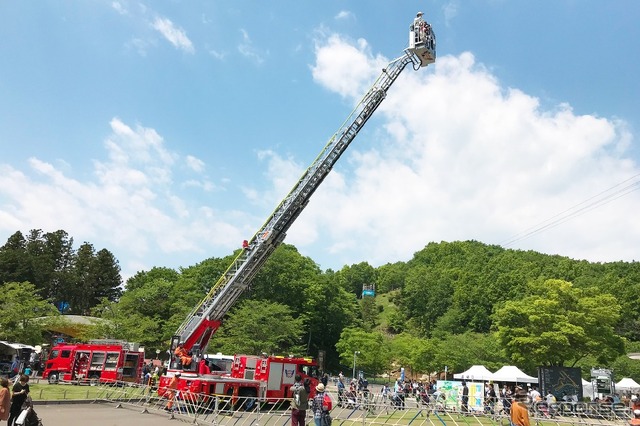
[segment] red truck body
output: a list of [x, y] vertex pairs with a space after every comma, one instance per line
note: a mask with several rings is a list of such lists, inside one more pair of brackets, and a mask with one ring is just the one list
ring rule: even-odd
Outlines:
[[213, 395], [228, 396], [232, 397], [234, 405], [243, 404], [254, 398], [259, 401], [269, 403], [275, 403], [284, 399], [293, 397], [290, 389], [294, 383], [296, 374], [300, 375], [303, 380], [309, 379], [312, 396], [315, 392], [315, 387], [318, 383], [317, 363], [312, 358], [301, 358], [274, 356], [260, 356], [235, 355], [231, 374], [210, 374], [200, 375], [195, 372], [180, 370], [169, 370], [166, 376], [160, 378], [158, 394], [164, 397], [169, 382], [176, 372], [180, 372], [181, 376], [178, 383], [178, 389], [186, 399], [190, 394], [193, 399], [199, 400]]
[[60, 381], [103, 383], [121, 381], [140, 383], [141, 379], [141, 374], [144, 363], [144, 352], [138, 351], [137, 344], [122, 342], [109, 343], [59, 344], [53, 347], [45, 364], [45, 368], [43, 372], [43, 379], [47, 379], [51, 384]]

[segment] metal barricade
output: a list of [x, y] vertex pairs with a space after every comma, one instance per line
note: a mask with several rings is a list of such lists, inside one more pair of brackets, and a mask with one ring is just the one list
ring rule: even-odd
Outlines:
[[[510, 422], [508, 414], [498, 406], [493, 414], [471, 410], [464, 414], [455, 406], [444, 404], [428, 403], [410, 396], [406, 397], [403, 405], [395, 405], [391, 399], [371, 393], [359, 396], [355, 404], [347, 404], [337, 400], [337, 393], [328, 392], [333, 401], [332, 426], [378, 425], [382, 426], [473, 425], [485, 426], [492, 425], [509, 426]], [[222, 395], [209, 395], [178, 392], [174, 398], [171, 410], [166, 415], [196, 424], [223, 426], [288, 426], [291, 422], [290, 398], [267, 403], [251, 398]], [[619, 407], [591, 404], [574, 404], [570, 409], [559, 404], [549, 407], [542, 404], [530, 405], [530, 421], [532, 425], [547, 426], [587, 426], [616, 425], [625, 426], [629, 424], [629, 411]], [[137, 409], [142, 414], [151, 412], [164, 413], [169, 401], [163, 397], [159, 397], [155, 388], [125, 383], [102, 387], [98, 400], [110, 402], [117, 408]], [[310, 408], [307, 412], [307, 425], [313, 425], [312, 413]]]

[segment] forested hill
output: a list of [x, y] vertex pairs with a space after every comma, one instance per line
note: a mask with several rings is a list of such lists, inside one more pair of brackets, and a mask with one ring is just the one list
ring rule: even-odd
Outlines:
[[612, 294], [621, 306], [621, 317], [616, 326], [616, 333], [633, 340], [640, 340], [640, 330], [638, 320], [640, 316], [640, 264], [636, 262], [593, 263], [528, 251], [507, 250], [497, 246], [490, 246], [474, 241], [429, 244], [406, 264], [400, 305], [405, 308], [408, 316], [428, 335], [436, 330], [455, 333], [470, 331], [485, 333], [490, 332], [492, 324], [491, 315], [494, 309], [511, 300], [520, 300], [532, 294], [531, 283], [543, 283], [547, 280], [560, 280], [572, 283], [576, 289]]
[[[390, 371], [400, 364], [418, 371], [440, 371], [446, 364], [450, 371], [461, 371], [473, 364], [484, 364], [491, 368], [511, 363], [532, 372], [536, 365], [576, 365], [586, 369], [595, 366], [614, 366], [618, 371], [639, 379], [640, 368], [624, 356], [625, 351], [638, 351], [640, 338], [640, 265], [636, 262], [593, 263], [528, 251], [509, 250], [473, 241], [430, 243], [407, 261], [374, 267], [365, 262], [343, 267], [340, 271], [322, 270], [312, 259], [300, 255], [294, 246], [286, 244], [280, 246], [255, 278], [250, 290], [235, 306], [210, 344], [210, 350], [231, 353], [291, 353], [317, 355], [319, 350], [327, 350], [328, 367], [351, 366], [354, 350], [359, 350], [358, 364], [368, 372]], [[101, 300], [78, 300], [95, 314], [111, 321], [90, 329], [85, 337], [123, 338], [141, 342], [149, 351], [166, 350], [171, 336], [190, 310], [196, 305], [233, 259], [233, 254], [223, 258], [212, 258], [176, 271], [162, 266], [138, 273], [127, 281], [121, 296], [110, 294]], [[18, 273], [14, 238], [0, 248], [0, 274], [6, 291]], [[54, 285], [46, 280], [31, 288], [46, 302]], [[0, 323], [0, 339], [20, 340], [15, 329]], [[376, 297], [361, 297], [363, 285], [375, 285]], [[1, 291], [0, 305], [11, 306], [11, 292]], [[65, 265], [61, 265], [54, 275], [64, 272]], [[98, 279], [86, 274], [85, 279]]]

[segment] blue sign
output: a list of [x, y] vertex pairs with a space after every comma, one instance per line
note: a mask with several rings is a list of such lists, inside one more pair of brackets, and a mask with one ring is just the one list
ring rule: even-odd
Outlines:
[[61, 313], [65, 313], [70, 307], [69, 303], [65, 301], [60, 301], [59, 303], [58, 301], [57, 307], [60, 312]]
[[375, 296], [375, 292], [374, 290], [366, 289], [368, 290], [363, 290], [362, 295], [365, 296]]

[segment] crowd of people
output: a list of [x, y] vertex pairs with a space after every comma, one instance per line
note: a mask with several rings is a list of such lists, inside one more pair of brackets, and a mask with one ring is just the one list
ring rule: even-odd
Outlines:
[[371, 394], [368, 381], [365, 377], [361, 376], [357, 379], [353, 378], [349, 381], [349, 385], [347, 389], [346, 382], [348, 381], [341, 371], [337, 378], [336, 383], [338, 390], [338, 406], [353, 407], [360, 405], [360, 403], [369, 401]]
[[10, 380], [6, 377], [0, 377], [0, 420], [6, 420], [9, 426], [14, 426], [15, 422], [23, 411], [25, 409], [31, 406], [29, 382], [29, 376], [21, 373], [16, 379], [10, 390]]
[[[391, 386], [388, 382], [375, 391], [376, 399], [384, 404], [389, 404], [399, 410], [405, 409], [409, 399], [415, 399], [415, 405], [425, 407], [430, 411], [456, 410], [460, 415], [475, 415], [479, 414], [511, 417], [513, 425], [528, 426], [528, 415], [532, 414], [553, 417], [562, 411], [571, 413], [580, 405], [577, 395], [564, 393], [556, 396], [551, 392], [541, 393], [537, 385], [521, 385], [505, 383], [500, 387], [491, 382], [484, 383], [484, 392], [478, 395], [477, 390], [473, 393], [475, 406], [470, 406], [470, 395], [468, 384], [463, 381], [460, 387], [454, 388], [453, 395], [449, 389], [439, 389], [437, 380], [423, 381], [397, 379]], [[626, 393], [619, 396], [614, 395], [594, 400], [590, 404], [599, 406], [603, 409], [615, 405], [617, 411], [624, 411], [631, 417], [630, 424], [640, 426], [640, 395]], [[362, 389], [368, 390], [362, 379], [345, 379], [341, 372], [335, 380], [338, 389], [338, 405], [349, 408], [359, 405], [362, 400]], [[588, 410], [593, 415], [598, 410]], [[606, 410], [600, 412], [605, 414]]]

